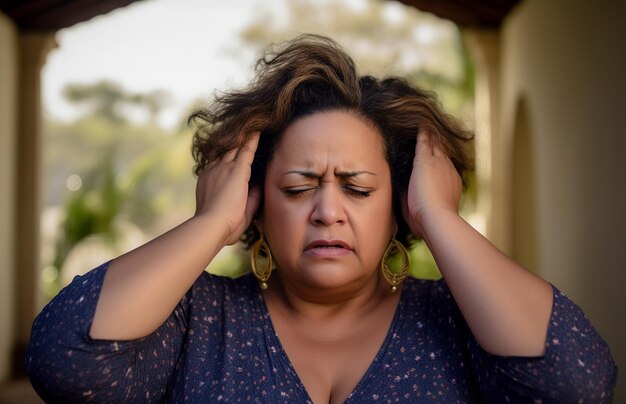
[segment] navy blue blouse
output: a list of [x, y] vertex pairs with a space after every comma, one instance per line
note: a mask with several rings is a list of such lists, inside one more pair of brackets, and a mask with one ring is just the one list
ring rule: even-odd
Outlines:
[[[90, 339], [89, 332], [107, 265], [105, 264], [75, 280], [46, 306], [34, 322], [26, 363], [29, 376], [37, 392], [48, 402], [99, 402], [103, 403], [146, 402], [218, 402], [301, 403], [312, 402], [280, 343], [255, 279], [250, 275], [232, 279], [203, 273], [160, 328], [147, 337], [132, 341], [107, 341]], [[444, 281], [425, 281], [410, 278], [406, 280], [399, 305], [385, 340], [371, 365], [345, 402], [433, 402], [456, 403], [481, 402], [611, 402], [617, 371], [607, 346], [578, 307], [556, 289], [544, 356], [534, 358], [500, 357], [485, 353], [473, 338]]]

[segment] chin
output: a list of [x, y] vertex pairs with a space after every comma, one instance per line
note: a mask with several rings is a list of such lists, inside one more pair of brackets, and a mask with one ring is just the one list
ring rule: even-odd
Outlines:
[[347, 287], [364, 280], [362, 274], [348, 272], [346, 268], [342, 268], [329, 266], [324, 266], [326, 267], [306, 268], [302, 274], [303, 283], [311, 287], [330, 290]]

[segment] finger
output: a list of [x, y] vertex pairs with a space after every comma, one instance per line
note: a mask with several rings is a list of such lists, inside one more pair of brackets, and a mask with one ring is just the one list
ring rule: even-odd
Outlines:
[[445, 151], [437, 137], [433, 135], [431, 131], [427, 129], [421, 129], [418, 135], [418, 139], [416, 147], [416, 154], [419, 152], [423, 156], [448, 157]]
[[211, 171], [213, 167], [215, 167], [224, 157], [223, 155], [222, 157], [215, 159], [214, 159], [207, 164], [205, 166], [202, 171], [200, 175], [201, 176], [206, 172]]
[[417, 138], [415, 153], [416, 156], [429, 156], [433, 155], [433, 147], [432, 142], [431, 135], [429, 131], [425, 129], [421, 129], [418, 133]]
[[237, 160], [241, 159], [242, 162], [251, 165], [254, 159], [254, 155], [257, 149], [259, 141], [260, 136], [260, 132], [255, 132], [243, 145], [238, 149], [236, 158]]
[[244, 214], [245, 224], [244, 228], [248, 227], [252, 221], [257, 210], [260, 204], [261, 196], [260, 187], [256, 186], [250, 189], [249, 189], [248, 193], [247, 202]]
[[209, 176], [209, 172], [213, 169], [211, 168], [216, 164], [215, 160], [205, 165], [199, 173], [197, 177], [197, 182], [199, 183], [203, 183], [207, 180], [204, 179]]
[[238, 149], [236, 148], [229, 151], [222, 156], [220, 160], [221, 161], [229, 162], [235, 160], [235, 157], [236, 159]]
[[412, 233], [419, 238], [424, 238], [418, 224], [416, 222], [415, 218], [413, 218], [410, 212], [408, 204], [408, 194], [405, 193], [401, 200], [401, 206], [402, 216], [404, 221], [409, 227]]
[[432, 154], [437, 157], [447, 157], [447, 155], [444, 151], [440, 143], [438, 142], [431, 142], [432, 144]]

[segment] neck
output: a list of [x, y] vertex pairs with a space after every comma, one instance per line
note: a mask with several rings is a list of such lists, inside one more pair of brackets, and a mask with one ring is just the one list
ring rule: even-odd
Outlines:
[[382, 301], [397, 298], [396, 294], [392, 294], [388, 285], [383, 281], [378, 273], [373, 274], [370, 278], [341, 287], [331, 289], [310, 287], [290, 281], [281, 276], [277, 271], [269, 289], [265, 293], [266, 300], [270, 300], [282, 307], [295, 319], [301, 319], [325, 321], [349, 317], [357, 317], [362, 314], [371, 312], [375, 308], [379, 306]]

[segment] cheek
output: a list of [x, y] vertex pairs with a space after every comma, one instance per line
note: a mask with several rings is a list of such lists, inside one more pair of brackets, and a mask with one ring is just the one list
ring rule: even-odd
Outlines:
[[361, 218], [355, 226], [355, 232], [359, 233], [359, 238], [361, 242], [365, 247], [362, 253], [368, 261], [379, 261], [389, 242], [394, 233], [395, 225], [391, 204], [383, 201], [377, 206], [373, 207], [366, 212], [362, 212]]
[[274, 255], [281, 256], [281, 252], [290, 251], [299, 251], [298, 245], [301, 241], [306, 227], [306, 218], [302, 212], [284, 201], [283, 195], [277, 195], [275, 191], [270, 191], [265, 194], [263, 213], [263, 230]]

